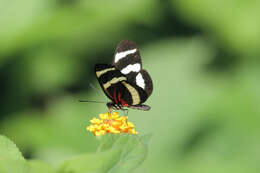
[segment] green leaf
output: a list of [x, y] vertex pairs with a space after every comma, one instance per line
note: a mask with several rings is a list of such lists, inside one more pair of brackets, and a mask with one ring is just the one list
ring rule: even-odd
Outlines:
[[29, 163], [30, 171], [30, 173], [53, 173], [55, 172], [53, 167], [50, 165], [44, 162], [35, 160], [31, 160], [27, 163]]
[[95, 172], [102, 173], [127, 173], [133, 170], [139, 166], [143, 162], [146, 157], [148, 149], [147, 148], [147, 144], [150, 138], [150, 135], [146, 135], [139, 137], [140, 136], [121, 135], [113, 140], [115, 136], [112, 135], [104, 137], [106, 141], [110, 138], [112, 144], [110, 148], [106, 146], [107, 151], [96, 152], [98, 153], [85, 154], [70, 160], [66, 161], [62, 164], [60, 168], [59, 173], [86, 173], [91, 172], [91, 173]]
[[28, 173], [29, 169], [28, 165], [23, 157], [21, 153], [14, 143], [7, 138], [7, 137], [0, 135], [0, 172], [3, 173]]
[[0, 136], [0, 157], [7, 157], [11, 158], [15, 160], [24, 160], [24, 159], [21, 153], [14, 143], [6, 137], [1, 135]]
[[112, 148], [114, 144], [120, 137], [119, 135], [112, 135], [108, 134], [108, 135], [103, 136], [99, 138], [100, 140], [100, 144], [98, 148], [98, 151], [104, 151]]
[[118, 173], [125, 173], [133, 171], [136, 168], [144, 161], [147, 155], [148, 150], [147, 149], [147, 144], [149, 140], [151, 137], [151, 135], [145, 135], [139, 138], [140, 137], [135, 137], [127, 135], [120, 138], [114, 143], [112, 150], [114, 150], [114, 151], [118, 150], [119, 146], [123, 148], [121, 148], [120, 156], [118, 162], [107, 170], [107, 172]]
[[0, 172], [3, 173], [27, 173], [29, 172], [29, 168], [27, 163], [25, 162], [26, 161], [13, 159], [9, 157], [4, 157], [0, 156]]

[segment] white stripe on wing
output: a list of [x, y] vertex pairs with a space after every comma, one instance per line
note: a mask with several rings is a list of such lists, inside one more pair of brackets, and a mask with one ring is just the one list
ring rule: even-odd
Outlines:
[[136, 84], [142, 88], [145, 89], [145, 83], [141, 73], [139, 73], [136, 77]]
[[113, 63], [116, 63], [121, 59], [127, 56], [127, 55], [135, 53], [137, 50], [138, 49], [131, 49], [133, 50], [128, 50], [123, 52], [117, 53], [115, 55], [115, 62]]
[[141, 69], [141, 65], [138, 63], [134, 64], [130, 64], [121, 70], [121, 71], [123, 74], [127, 74], [131, 72], [139, 72]]

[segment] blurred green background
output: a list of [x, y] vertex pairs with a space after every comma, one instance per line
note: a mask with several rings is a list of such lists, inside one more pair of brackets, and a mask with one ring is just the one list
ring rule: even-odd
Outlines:
[[136, 42], [140, 49], [144, 67], [151, 74], [154, 84], [154, 91], [146, 103], [153, 108], [148, 112], [129, 110], [129, 119], [136, 124], [136, 128], [142, 135], [151, 132], [153, 136], [150, 142], [148, 157], [134, 173], [156, 173], [160, 171], [167, 173], [177, 172], [179, 173], [260, 172], [260, 125], [260, 63], [259, 59], [260, 51], [260, 1], [188, 0], [120, 0], [102, 0], [98, 1], [86, 0], [11, 0], [0, 0], [0, 133], [14, 141], [27, 159], [37, 159], [46, 161], [55, 166], [60, 164], [63, 160], [82, 153], [92, 153], [96, 151], [99, 141], [85, 129], [91, 118], [107, 111], [105, 104], [78, 103], [78, 99], [108, 101], [98, 84], [93, 69], [94, 63], [111, 63], [116, 45], [122, 40], [127, 39]]

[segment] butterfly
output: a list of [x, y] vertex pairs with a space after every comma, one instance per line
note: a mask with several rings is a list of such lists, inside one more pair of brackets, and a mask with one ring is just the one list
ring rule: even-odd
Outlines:
[[148, 98], [152, 94], [153, 88], [153, 83], [151, 78], [149, 74], [146, 70], [142, 69], [142, 63], [140, 54], [139, 50], [134, 42], [127, 40], [122, 40], [118, 45], [115, 51], [113, 63], [112, 65], [108, 64], [95, 64], [95, 72], [100, 85], [106, 95], [111, 101], [107, 103], [107, 107], [109, 108], [120, 110], [125, 110], [125, 108], [131, 108], [145, 111], [150, 110], [150, 106], [143, 104]]

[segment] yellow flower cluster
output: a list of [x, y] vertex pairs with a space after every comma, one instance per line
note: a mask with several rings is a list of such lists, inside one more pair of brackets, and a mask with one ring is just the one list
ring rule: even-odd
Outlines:
[[99, 118], [95, 118], [95, 116], [91, 121], [90, 119], [91, 125], [86, 128], [87, 130], [91, 132], [96, 136], [98, 136], [103, 135], [107, 133], [116, 134], [125, 133], [134, 134], [138, 134], [138, 133], [134, 128], [134, 124], [126, 120], [129, 118], [126, 116], [121, 116], [116, 112], [110, 113], [108, 112], [104, 114], [99, 114]]

